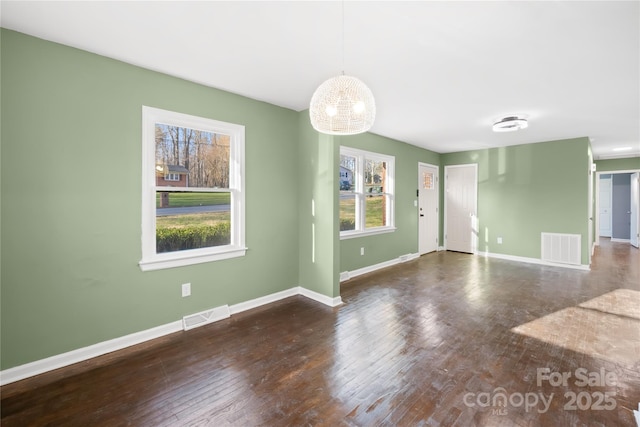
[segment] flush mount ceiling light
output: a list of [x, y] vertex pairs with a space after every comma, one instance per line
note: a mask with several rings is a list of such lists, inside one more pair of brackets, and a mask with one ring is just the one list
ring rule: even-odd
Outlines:
[[[325, 81], [316, 90], [311, 98], [309, 111], [311, 124], [316, 131], [326, 134], [337, 135], [351, 135], [367, 132], [372, 126], [375, 119], [376, 109], [375, 102], [372, 92], [362, 81], [355, 77], [345, 75], [343, 74]], [[344, 0], [342, 6], [342, 61], [344, 70]]]
[[503, 117], [495, 121], [492, 128], [494, 132], [504, 132], [515, 131], [529, 127], [526, 118], [519, 116], [512, 115], [512, 116]]

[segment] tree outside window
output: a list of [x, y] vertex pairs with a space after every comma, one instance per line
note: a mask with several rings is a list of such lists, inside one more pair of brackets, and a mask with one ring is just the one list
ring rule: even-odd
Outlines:
[[365, 234], [373, 234], [395, 230], [393, 221], [394, 205], [394, 157], [341, 146], [340, 157], [340, 177], [339, 181], [340, 205], [340, 229], [342, 238], [356, 237]]

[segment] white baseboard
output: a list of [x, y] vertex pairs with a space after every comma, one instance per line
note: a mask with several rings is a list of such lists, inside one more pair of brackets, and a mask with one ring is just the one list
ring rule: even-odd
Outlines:
[[630, 239], [625, 239], [611, 238], [610, 241], [612, 242], [629, 243], [630, 243]]
[[447, 249], [443, 246], [439, 246], [437, 249], [438, 253], [440, 251], [444, 251]]
[[301, 287], [293, 287], [288, 289], [261, 297], [250, 300], [232, 305], [229, 308], [231, 316], [232, 315], [248, 310], [255, 308], [293, 296], [300, 294], [299, 289]]
[[22, 365], [4, 370], [0, 372], [0, 385], [5, 385], [23, 379], [80, 362], [150, 340], [183, 330], [183, 322], [180, 320], [174, 322], [99, 343]]
[[307, 289], [303, 287], [299, 287], [299, 294], [316, 301], [322, 303], [331, 307], [335, 307], [343, 304], [342, 300], [340, 296], [332, 298], [314, 291]]
[[567, 268], [590, 271], [590, 265], [575, 265], [571, 264], [555, 263], [542, 260], [541, 259], [524, 257], [502, 254], [486, 252], [479, 252], [475, 253], [479, 256], [495, 258], [519, 262], [527, 263], [550, 266]]
[[419, 258], [419, 253], [409, 253], [411, 254], [402, 255], [395, 259], [394, 259], [351, 271], [347, 271], [340, 273], [340, 282], [342, 282], [358, 276], [364, 274], [405, 262], [418, 258]]
[[[0, 386], [4, 385], [80, 362], [115, 351], [119, 350], [173, 333], [183, 331], [184, 325], [182, 319], [170, 323], [95, 344], [4, 370], [0, 372]], [[231, 315], [274, 302], [291, 296], [302, 295], [313, 300], [332, 307], [342, 304], [341, 296], [332, 298], [300, 286], [296, 286], [286, 290], [229, 306], [228, 308]], [[205, 325], [212, 322], [206, 322], [201, 325]]]

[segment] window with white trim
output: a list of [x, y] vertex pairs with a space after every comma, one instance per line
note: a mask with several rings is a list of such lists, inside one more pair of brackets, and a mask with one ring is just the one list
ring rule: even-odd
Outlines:
[[394, 231], [394, 169], [395, 157], [346, 147], [340, 147], [339, 203], [340, 235], [342, 239], [357, 237]]
[[142, 201], [142, 260], [138, 263], [143, 271], [175, 267], [231, 258], [245, 255], [244, 148], [244, 126], [160, 109], [143, 106], [142, 152], [143, 156]]

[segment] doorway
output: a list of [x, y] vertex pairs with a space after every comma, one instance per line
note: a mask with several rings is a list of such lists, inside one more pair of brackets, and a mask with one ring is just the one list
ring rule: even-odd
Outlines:
[[419, 254], [421, 255], [438, 250], [439, 218], [439, 211], [438, 207], [439, 203], [439, 167], [424, 163], [419, 163], [418, 186], [418, 218]]
[[477, 246], [477, 164], [445, 166], [445, 246], [446, 250], [470, 253], [475, 253]]
[[[595, 224], [596, 238], [594, 244], [599, 246], [599, 237], [611, 237], [613, 241], [628, 242], [635, 246], [638, 242], [639, 214], [640, 195], [636, 194], [640, 191], [637, 177], [640, 170], [622, 170], [618, 171], [596, 171], [596, 187], [594, 192], [595, 198], [596, 226]], [[611, 197], [606, 189], [602, 192], [602, 186], [607, 187], [610, 181], [611, 185]], [[616, 203], [616, 194], [620, 198], [620, 194], [624, 193], [622, 203]], [[607, 224], [611, 220], [611, 234], [607, 233]], [[607, 206], [611, 207], [608, 212], [604, 212]], [[624, 186], [626, 189], [621, 190]]]

